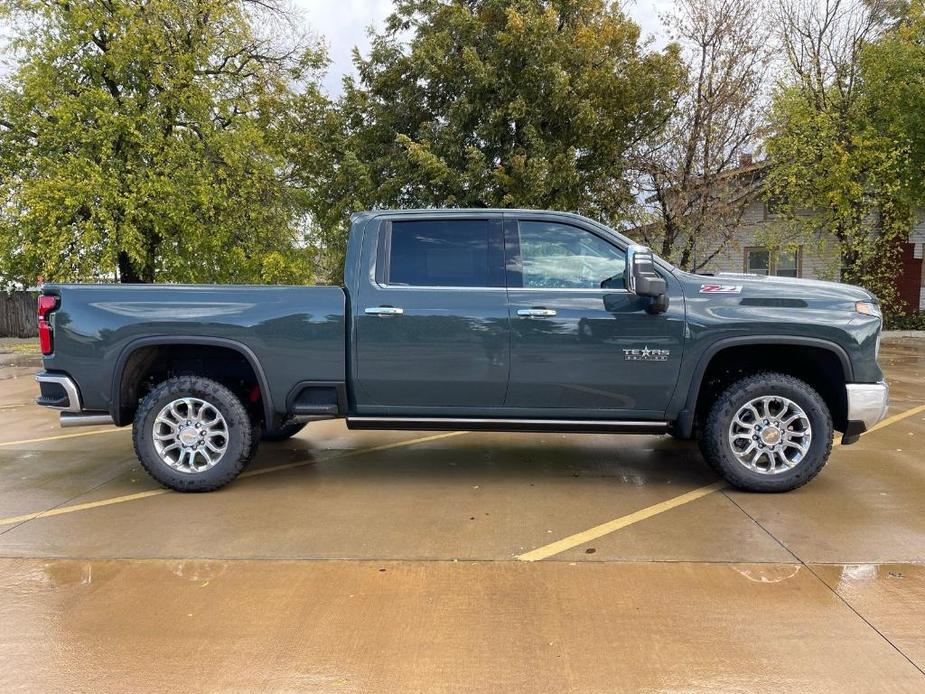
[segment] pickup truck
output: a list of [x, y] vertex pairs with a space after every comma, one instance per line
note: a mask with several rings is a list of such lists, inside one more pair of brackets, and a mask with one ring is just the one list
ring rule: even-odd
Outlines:
[[37, 375], [40, 405], [60, 410], [60, 424], [132, 424], [135, 451], [144, 468], [161, 484], [179, 491], [211, 491], [231, 482], [252, 459], [259, 441], [292, 437], [310, 421], [343, 417], [350, 429], [538, 431], [648, 434], [698, 440], [706, 461], [733, 486], [752, 491], [787, 491], [808, 482], [826, 465], [836, 429], [848, 445], [885, 415], [889, 394], [877, 361], [882, 321], [876, 297], [861, 288], [842, 284], [753, 275], [697, 275], [681, 271], [610, 228], [576, 214], [522, 210], [405, 210], [364, 212], [353, 216], [346, 256], [345, 286], [45, 285], [39, 298], [39, 326], [44, 370]]

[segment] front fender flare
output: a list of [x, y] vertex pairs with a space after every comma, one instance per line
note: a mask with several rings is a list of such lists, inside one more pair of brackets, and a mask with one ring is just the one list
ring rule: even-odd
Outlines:
[[685, 394], [685, 401], [674, 406], [681, 408], [674, 419], [673, 432], [680, 437], [687, 438], [692, 437], [696, 408], [703, 377], [713, 357], [722, 350], [732, 347], [752, 345], [789, 345], [804, 346], [827, 350], [837, 356], [842, 367], [845, 383], [853, 382], [853, 367], [846, 351], [838, 344], [826, 339], [798, 336], [750, 335], [721, 338], [710, 344], [703, 350], [697, 362], [686, 390], [679, 384], [678, 392]]

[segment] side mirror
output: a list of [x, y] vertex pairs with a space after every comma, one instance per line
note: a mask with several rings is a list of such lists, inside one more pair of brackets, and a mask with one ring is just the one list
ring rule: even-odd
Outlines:
[[642, 297], [648, 297], [653, 299], [648, 310], [652, 313], [661, 313], [668, 309], [667, 282], [655, 271], [654, 255], [649, 248], [639, 245], [630, 245], [627, 250], [627, 288], [629, 292]]

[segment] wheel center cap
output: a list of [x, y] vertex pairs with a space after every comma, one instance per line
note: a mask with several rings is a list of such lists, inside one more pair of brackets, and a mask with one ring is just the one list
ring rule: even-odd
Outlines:
[[179, 439], [182, 444], [187, 446], [192, 445], [200, 439], [198, 433], [193, 427], [184, 427], [180, 432], [178, 436]]
[[780, 430], [775, 427], [766, 427], [760, 434], [763, 442], [768, 445], [774, 445], [780, 442], [782, 435]]

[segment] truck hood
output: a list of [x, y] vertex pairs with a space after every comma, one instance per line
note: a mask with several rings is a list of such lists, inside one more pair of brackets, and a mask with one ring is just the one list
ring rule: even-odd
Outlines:
[[710, 285], [717, 285], [742, 288], [733, 292], [745, 296], [761, 296], [770, 298], [819, 299], [834, 301], [866, 301], [877, 302], [877, 298], [872, 293], [858, 286], [828, 281], [734, 273], [719, 273], [715, 275], [699, 275], [688, 273], [683, 273], [685, 281], [697, 286], [692, 287], [693, 293], [710, 294], [703, 289]]

